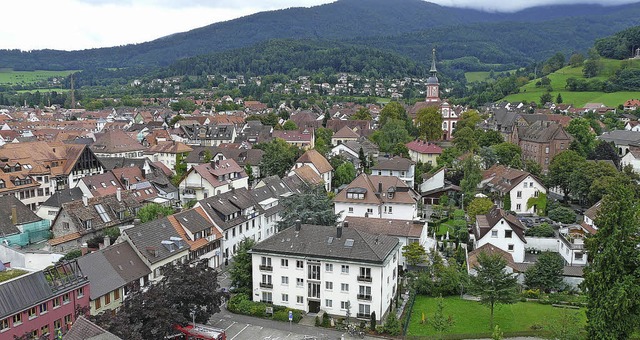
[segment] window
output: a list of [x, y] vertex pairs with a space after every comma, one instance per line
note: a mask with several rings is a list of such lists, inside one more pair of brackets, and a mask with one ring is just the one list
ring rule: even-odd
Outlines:
[[345, 283], [341, 283], [341, 292], [348, 292], [349, 290], [349, 284]]
[[371, 287], [369, 286], [359, 286], [359, 290], [358, 297], [361, 298], [367, 298], [367, 296], [370, 300], [371, 294]]
[[42, 335], [46, 335], [50, 333], [49, 330], [49, 326], [48, 324], [43, 326], [40, 329], [40, 334]]
[[84, 296], [84, 287], [81, 287], [77, 289], [77, 297], [79, 298]]
[[281, 267], [288, 267], [288, 259], [281, 259]]
[[287, 302], [289, 301], [288, 296], [288, 294], [282, 294], [282, 302]]
[[498, 237], [498, 231], [496, 230], [492, 230], [491, 233], [491, 237]]
[[296, 286], [299, 287], [303, 287], [304, 284], [302, 283], [304, 283], [303, 278], [297, 278], [296, 281]]
[[341, 301], [341, 309], [345, 310], [349, 308], [349, 301]]
[[330, 299], [325, 299], [325, 306], [331, 308], [332, 306], [332, 300]]
[[348, 213], [353, 213], [354, 211], [353, 207], [349, 207], [348, 209]]
[[54, 325], [54, 329], [61, 329], [62, 324], [62, 320], [60, 319], [56, 320], [55, 320], [53, 324]]
[[341, 273], [346, 274], [350, 273], [349, 272], [349, 266], [347, 265], [341, 265]]
[[7, 317], [6, 319], [0, 320], [0, 332], [4, 330], [9, 329], [9, 320]]
[[508, 250], [510, 251], [514, 251], [514, 246], [513, 244], [509, 244], [508, 246]]
[[56, 308], [60, 306], [60, 298], [58, 297], [53, 299], [53, 308]]
[[359, 269], [360, 273], [359, 275], [361, 278], [365, 278], [365, 279], [369, 278], [370, 280], [371, 276], [371, 268], [364, 267], [360, 267]]
[[388, 208], [388, 214], [392, 214], [393, 212], [393, 208], [394, 207], [390, 206]]
[[270, 292], [262, 292], [262, 302], [271, 303], [272, 303], [272, 293]]
[[87, 230], [92, 228], [92, 224], [90, 219], [88, 220], [86, 220], [82, 222], [85, 229], [87, 229]]
[[48, 309], [48, 305], [46, 302], [39, 305], [40, 314], [42, 314], [47, 313]]
[[100, 309], [101, 307], [101, 299], [102, 299], [100, 296], [99, 298], [95, 300], [94, 305], [95, 303], [95, 309]]
[[21, 324], [22, 322], [22, 313], [18, 313], [18, 314], [13, 315], [13, 325]]
[[527, 188], [528, 186], [528, 182], [524, 182], [524, 188]]
[[110, 304], [111, 300], [111, 294], [110, 292], [106, 294], [105, 295], [105, 302], [104, 300], [105, 305], [106, 305]]
[[325, 283], [325, 288], [328, 290], [332, 290], [333, 288], [333, 282], [327, 281]]
[[370, 316], [370, 305], [360, 304], [359, 303], [358, 316], [358, 317], [365, 318]]
[[114, 295], [114, 300], [119, 300], [120, 298], [120, 291], [121, 290], [117, 289], [113, 291]]
[[333, 264], [331, 264], [327, 263], [326, 265], [325, 263], [325, 268], [326, 272], [332, 272], [333, 270]]
[[267, 267], [271, 267], [271, 258], [269, 257], [264, 257], [264, 255], [261, 259], [262, 266]]
[[302, 269], [304, 268], [304, 264], [302, 260], [296, 260], [296, 268], [298, 269]]
[[286, 276], [282, 276], [281, 279], [281, 284], [284, 285], [288, 285], [289, 283], [289, 278]]
[[537, 197], [535, 198], [539, 197], [539, 193], [541, 193], [539, 191], [535, 191], [534, 193], [534, 197]]
[[517, 198], [522, 198], [522, 191], [517, 191]]
[[512, 232], [514, 231], [510, 230], [505, 230], [505, 238], [512, 238]]
[[545, 146], [545, 153], [548, 154], [550, 149], [549, 149], [548, 145], [546, 148]]
[[516, 204], [516, 211], [521, 211], [521, 204], [517, 203], [519, 204]]
[[575, 260], [582, 260], [583, 258], [583, 253], [575, 253]]
[[303, 296], [297, 296], [296, 298], [296, 302], [299, 304], [303, 304], [304, 303], [304, 299]]
[[69, 303], [70, 301], [70, 297], [69, 293], [65, 293], [62, 297], [62, 300], [64, 304]]
[[33, 307], [28, 310], [28, 315], [29, 319], [33, 319], [33, 318], [37, 317], [37, 308], [35, 307]]

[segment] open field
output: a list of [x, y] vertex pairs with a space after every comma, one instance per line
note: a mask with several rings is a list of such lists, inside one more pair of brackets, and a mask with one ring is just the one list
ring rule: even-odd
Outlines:
[[[480, 82], [489, 79], [489, 77], [491, 72], [487, 71], [479, 71], [475, 72], [465, 72], [465, 77], [468, 83], [469, 82]], [[512, 72], [516, 71], [515, 68], [514, 70], [500, 71], [499, 72], [495, 71], [494, 73], [497, 74], [505, 72]]]
[[21, 84], [29, 84], [41, 82], [46, 80], [52, 77], [64, 77], [76, 71], [71, 70], [63, 71], [46, 71], [42, 70], [30, 71], [15, 71], [11, 69], [5, 69], [0, 69], [0, 84], [16, 85]]
[[[532, 302], [519, 302], [511, 305], [500, 305], [495, 310], [494, 322], [504, 331], [506, 335], [511, 334], [535, 333], [535, 328], [545, 327], [558, 321], [563, 313], [577, 313], [581, 324], [586, 325], [586, 318], [584, 309], [577, 310], [573, 309], [565, 309]], [[448, 330], [447, 334], [462, 336], [466, 334], [470, 336], [478, 335], [490, 338], [491, 332], [489, 325], [490, 317], [490, 310], [478, 302], [465, 300], [458, 297], [446, 297], [444, 313], [447, 318], [450, 314], [454, 321], [454, 325]], [[412, 336], [429, 336], [438, 335], [428, 323], [428, 320], [434, 315], [437, 303], [435, 298], [417, 296], [413, 309], [407, 335]], [[427, 324], [421, 324], [422, 312], [427, 320]]]
[[[582, 72], [582, 67], [565, 67], [547, 76], [551, 81], [552, 93], [553, 101], [560, 92], [564, 103], [571, 103], [578, 107], [582, 107], [587, 103], [603, 103], [608, 106], [612, 107], [616, 107], [628, 99], [640, 97], [639, 92], [616, 92], [612, 93], [596, 92], [570, 92], [565, 89], [567, 79], [572, 78], [583, 79]], [[503, 99], [507, 101], [532, 101], [539, 102], [541, 95], [547, 91], [546, 87], [536, 87], [535, 84], [540, 78], [531, 81], [527, 84], [520, 88], [520, 93], [509, 95]], [[603, 71], [601, 75], [592, 79], [606, 80], [619, 68], [622, 61], [609, 59], [602, 59], [603, 65]], [[635, 61], [630, 67], [640, 68], [640, 61]]]

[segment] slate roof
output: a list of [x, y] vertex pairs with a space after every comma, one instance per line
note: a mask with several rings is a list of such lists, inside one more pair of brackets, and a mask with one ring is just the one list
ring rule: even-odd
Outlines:
[[483, 252], [488, 255], [499, 254], [502, 258], [506, 260], [507, 266], [511, 268], [515, 271], [520, 271], [520, 265], [516, 264], [513, 258], [512, 254], [499, 248], [495, 246], [490, 243], [487, 243], [482, 246], [468, 253], [468, 268], [472, 269], [478, 265], [478, 255]]
[[351, 129], [360, 131], [367, 130], [371, 129], [371, 122], [367, 120], [347, 120], [331, 119], [327, 121], [326, 128], [331, 130], [335, 133], [347, 126]]
[[356, 228], [371, 234], [380, 234], [399, 237], [416, 238], [420, 238], [424, 224], [424, 223], [408, 220], [389, 219], [379, 218], [371, 218], [363, 217], [347, 216], [344, 221], [348, 223], [348, 228]]
[[333, 138], [358, 138], [361, 136], [349, 127], [345, 125], [344, 127], [343, 127], [337, 132], [331, 137]]
[[313, 149], [307, 151], [295, 161], [298, 163], [312, 163], [321, 174], [329, 172], [333, 170], [333, 168], [324, 156], [323, 156], [317, 151]]
[[[215, 223], [215, 225], [224, 230], [231, 228], [248, 220], [246, 216], [242, 215], [242, 211], [254, 206], [260, 209], [260, 207], [246, 188], [240, 188], [204, 199], [198, 202], [199, 205]], [[231, 218], [234, 214], [239, 214], [235, 217]]]
[[142, 151], [147, 149], [135, 139], [130, 136], [125, 132], [121, 130], [116, 129], [107, 131], [97, 138], [95, 142], [91, 147], [92, 150], [97, 153], [110, 153], [108, 154], [136, 151]]
[[315, 172], [309, 165], [306, 164], [301, 167], [293, 169], [294, 173], [307, 184], [313, 186], [320, 185], [324, 185], [324, 181], [322, 177]]
[[590, 207], [584, 212], [584, 216], [586, 216], [592, 220], [592, 221], [595, 220], [596, 216], [600, 209], [602, 203], [602, 199], [600, 200]]
[[[383, 202], [390, 202], [404, 204], [409, 204], [416, 203], [418, 196], [412, 189], [408, 187], [406, 183], [395, 176], [387, 176], [369, 175], [362, 173], [357, 177], [344, 189], [337, 194], [334, 201], [339, 202], [345, 202], [369, 204], [380, 204]], [[347, 198], [347, 193], [351, 190], [365, 189], [365, 194], [364, 199], [359, 199]], [[393, 197], [389, 198], [388, 191], [393, 191]]]
[[83, 194], [80, 188], [76, 187], [71, 189], [58, 190], [41, 205], [52, 207], [61, 207], [63, 203], [69, 202], [82, 199]]
[[312, 129], [310, 130], [305, 129], [300, 131], [292, 130], [286, 131], [288, 130], [274, 130], [271, 135], [275, 138], [279, 138], [283, 139], [288, 142], [312, 142], [314, 134]]
[[155, 145], [148, 148], [145, 152], [145, 154], [166, 153], [174, 154], [185, 153], [191, 152], [193, 149], [187, 145], [181, 142], [169, 141], [160, 141]]
[[361, 138], [357, 141], [348, 141], [342, 144], [356, 153], [359, 153], [360, 148], [362, 148], [365, 155], [374, 154], [379, 153], [379, 148], [372, 142], [365, 138]]
[[70, 329], [64, 336], [64, 340], [122, 340], [122, 339], [105, 330], [88, 320], [83, 316], [79, 316], [75, 321]]
[[528, 126], [518, 126], [518, 136], [519, 140], [528, 141], [539, 143], [547, 143], [553, 140], [572, 140], [572, 138], [563, 128], [560, 124], [547, 121], [537, 121]]
[[84, 183], [90, 191], [93, 196], [100, 196], [112, 194], [116, 192], [117, 188], [124, 189], [112, 171], [107, 171], [102, 174], [98, 174], [81, 178], [80, 181]]
[[604, 133], [597, 138], [609, 142], [613, 141], [617, 145], [621, 145], [636, 144], [640, 143], [640, 132], [627, 130], [615, 130]]
[[151, 273], [150, 269], [145, 264], [136, 253], [132, 246], [127, 242], [122, 242], [110, 246], [102, 250], [101, 250], [105, 258], [123, 280], [128, 283], [141, 278]]
[[193, 234], [211, 228], [212, 226], [211, 222], [210, 222], [198, 213], [196, 209], [191, 209], [172, 215], [179, 223]]
[[90, 295], [90, 299], [94, 300], [110, 292], [127, 284], [128, 282], [123, 279], [107, 260], [102, 251], [98, 251], [79, 257], [77, 260], [80, 267], [91, 283]]
[[185, 245], [181, 248], [175, 247], [173, 251], [169, 250], [167, 247], [163, 246], [162, 241], [170, 241], [172, 237], [182, 239], [166, 216], [161, 218], [138, 225], [124, 231], [123, 232], [131, 241], [133, 245], [141, 255], [145, 257], [149, 263], [153, 264], [182, 252], [186, 252], [190, 249]]
[[485, 215], [476, 215], [476, 226], [472, 229], [477, 240], [482, 239], [503, 217], [507, 223], [517, 236], [525, 243], [527, 243], [524, 236], [525, 228], [519, 220], [514, 216], [505, 212], [504, 210], [494, 206], [490, 212]]
[[[61, 209], [65, 211], [77, 226], [81, 226], [83, 221], [91, 220], [91, 228], [88, 232], [92, 232], [106, 228], [119, 225], [133, 220], [133, 209], [142, 205], [135, 199], [130, 191], [125, 190], [121, 192], [121, 200], [118, 202], [117, 194], [113, 194], [91, 198], [89, 198], [85, 207], [83, 200], [69, 202], [63, 204]], [[97, 204], [101, 204], [110, 221], [105, 222], [96, 209]], [[118, 212], [129, 210], [130, 214], [121, 219], [118, 217]], [[56, 218], [52, 224], [56, 224], [57, 218]], [[84, 228], [78, 227], [78, 229], [84, 231]]]
[[[13, 195], [0, 196], [0, 232], [4, 235], [18, 234], [20, 231], [17, 226], [31, 223], [43, 220], [38, 216]], [[12, 217], [12, 208], [16, 207], [16, 221], [14, 225]]]
[[105, 170], [111, 170], [117, 168], [133, 167], [137, 167], [142, 168], [147, 160], [148, 159], [139, 159], [120, 157], [98, 157], [99, 161], [104, 165]]
[[409, 171], [410, 167], [416, 163], [409, 159], [404, 158], [400, 157], [394, 157], [386, 159], [383, 158], [379, 159], [379, 163], [370, 168], [373, 170], [382, 170], [403, 171]]
[[[323, 226], [302, 224], [299, 232], [292, 226], [257, 244], [250, 252], [255, 253], [274, 253], [285, 255], [300, 256], [341, 260], [357, 261], [369, 263], [382, 264], [387, 257], [399, 247], [399, 241], [396, 237], [370, 234], [355, 228], [342, 228], [342, 236], [337, 238], [337, 228], [333, 226]], [[353, 245], [348, 247], [346, 240], [353, 240]]]

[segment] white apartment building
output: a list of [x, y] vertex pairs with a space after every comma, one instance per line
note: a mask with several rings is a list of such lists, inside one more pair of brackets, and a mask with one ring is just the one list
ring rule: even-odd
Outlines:
[[318, 312], [322, 310], [333, 316], [345, 317], [348, 309], [352, 318], [368, 321], [374, 312], [377, 321], [384, 320], [391, 306], [397, 290], [398, 270], [400, 251], [400, 243], [396, 237], [369, 234], [354, 228], [308, 225], [298, 224], [276, 234], [272, 237], [259, 243], [251, 250], [253, 270], [253, 300], [265, 302], [311, 312]]

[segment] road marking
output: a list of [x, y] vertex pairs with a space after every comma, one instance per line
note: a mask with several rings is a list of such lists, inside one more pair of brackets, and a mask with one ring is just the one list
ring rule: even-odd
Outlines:
[[247, 324], [243, 329], [238, 332], [235, 336], [230, 339], [231, 340], [233, 340], [241, 333], [247, 328], [251, 325], [249, 324]]
[[225, 331], [229, 329], [231, 327], [237, 322], [233, 321], [231, 325], [229, 325], [226, 329], [225, 327]]

